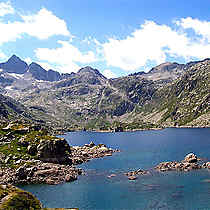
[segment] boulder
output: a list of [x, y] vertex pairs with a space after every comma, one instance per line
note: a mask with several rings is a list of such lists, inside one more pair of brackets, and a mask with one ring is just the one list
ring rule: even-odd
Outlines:
[[190, 163], [196, 163], [198, 161], [197, 157], [194, 153], [190, 153], [185, 157], [184, 161]]
[[57, 139], [47, 140], [42, 140], [38, 146], [37, 148], [38, 154], [38, 158], [44, 162], [58, 163], [61, 164], [71, 164], [71, 160], [69, 157], [70, 152], [70, 147], [65, 139], [61, 138]]
[[123, 132], [123, 127], [120, 126], [115, 128], [115, 132]]
[[101, 152], [108, 152], [109, 150], [107, 147], [103, 146], [98, 149], [100, 153]]
[[33, 156], [35, 156], [37, 153], [37, 146], [32, 144], [33, 145], [29, 145], [27, 148], [27, 153]]
[[95, 145], [93, 141], [91, 141], [89, 145], [90, 147], [94, 147]]
[[136, 180], [138, 178], [135, 176], [128, 176], [128, 179], [131, 180]]
[[25, 179], [27, 176], [27, 174], [25, 166], [23, 166], [19, 167], [16, 171], [16, 176], [21, 180]]
[[77, 176], [76, 175], [72, 175], [68, 174], [65, 176], [65, 181], [67, 182], [71, 182], [75, 180], [77, 180]]

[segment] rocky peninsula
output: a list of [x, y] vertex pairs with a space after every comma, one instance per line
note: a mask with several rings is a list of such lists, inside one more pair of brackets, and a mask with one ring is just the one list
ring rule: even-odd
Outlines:
[[[85, 172], [81, 169], [76, 167], [76, 165], [83, 163], [95, 158], [100, 158], [106, 156], [110, 156], [115, 152], [120, 151], [112, 149], [103, 144], [96, 145], [92, 142], [83, 146], [77, 147], [78, 146], [71, 147], [64, 138], [59, 138], [52, 135], [50, 129], [37, 124], [31, 124], [25, 121], [18, 120], [11, 122], [1, 122], [0, 125], [0, 205], [1, 209], [14, 208], [21, 206], [29, 206], [34, 209], [41, 209], [41, 203], [31, 194], [14, 187], [13, 185], [24, 184], [48, 184], [52, 185], [59, 184], [63, 182], [70, 182], [76, 180], [78, 176]], [[21, 199], [17, 200], [17, 195]], [[28, 199], [24, 199], [27, 195]]]

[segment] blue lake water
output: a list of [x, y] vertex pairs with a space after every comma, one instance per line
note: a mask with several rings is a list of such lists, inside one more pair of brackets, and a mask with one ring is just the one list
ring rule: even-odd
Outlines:
[[[164, 161], [183, 160], [187, 153], [194, 152], [198, 156], [210, 161], [210, 128], [186, 129], [167, 128], [163, 130], [114, 133], [82, 132], [72, 132], [64, 136], [68, 141], [70, 145], [83, 145], [92, 141], [96, 143], [103, 143], [110, 147], [120, 149], [121, 153], [115, 153], [112, 157], [108, 157], [92, 160], [84, 164], [77, 166], [86, 170], [86, 175], [80, 176], [77, 181], [70, 183], [66, 183], [54, 186], [46, 185], [34, 185], [22, 186], [23, 189], [31, 192], [38, 197], [45, 207], [56, 208], [68, 208], [72, 207], [84, 210], [92, 210], [97, 209], [101, 210], [130, 209], [185, 209], [189, 210], [194, 209], [210, 209], [210, 183], [204, 181], [210, 178], [210, 170], [205, 169], [188, 172], [176, 172], [158, 173], [152, 172], [152, 175], [140, 177], [134, 181], [130, 181], [122, 173], [134, 169], [151, 169], [159, 163]], [[110, 179], [106, 177], [114, 172], [117, 176]]]

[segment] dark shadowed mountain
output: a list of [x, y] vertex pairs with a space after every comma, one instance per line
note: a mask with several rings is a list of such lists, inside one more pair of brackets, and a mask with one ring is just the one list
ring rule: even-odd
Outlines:
[[26, 62], [25, 62], [15, 55], [12, 55], [12, 57], [10, 57], [8, 61], [4, 63], [0, 63], [0, 69], [4, 69], [2, 70], [9, 73], [24, 74], [28, 69], [28, 66]]

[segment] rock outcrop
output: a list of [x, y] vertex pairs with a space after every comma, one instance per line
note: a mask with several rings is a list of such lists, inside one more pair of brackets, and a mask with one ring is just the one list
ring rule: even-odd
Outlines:
[[136, 180], [138, 176], [149, 175], [150, 173], [150, 172], [146, 170], [138, 169], [139, 170], [130, 171], [124, 174], [128, 177], [129, 180]]
[[78, 146], [71, 147], [71, 155], [72, 163], [76, 165], [79, 164], [83, 163], [95, 158], [101, 158], [107, 156], [113, 156], [111, 155], [115, 152], [119, 152], [119, 150], [115, 150], [111, 148], [109, 148], [105, 145], [103, 144], [95, 145], [92, 141], [90, 144], [86, 144], [86, 145], [80, 147]]
[[78, 175], [80, 175], [84, 172], [82, 170], [69, 165], [65, 165], [50, 163], [44, 163], [40, 161], [29, 161], [29, 162], [23, 165], [16, 169], [10, 168], [0, 168], [0, 184], [9, 184], [7, 183], [14, 184], [47, 184], [54, 185], [59, 184], [65, 182], [70, 182], [76, 180], [77, 180]]
[[156, 170], [162, 172], [175, 170], [178, 171], [189, 171], [191, 170], [205, 168], [204, 165], [199, 164], [198, 161], [199, 160], [195, 154], [193, 153], [188, 153], [190, 154], [186, 155], [185, 159], [179, 162], [175, 161], [167, 162], [163, 162], [159, 164], [155, 167]]
[[71, 164], [71, 160], [69, 157], [69, 156], [71, 152], [70, 148], [66, 140], [64, 139], [58, 138], [60, 139], [45, 140], [41, 140], [39, 145], [37, 146], [38, 156], [39, 159], [44, 162], [58, 163], [61, 164]]

